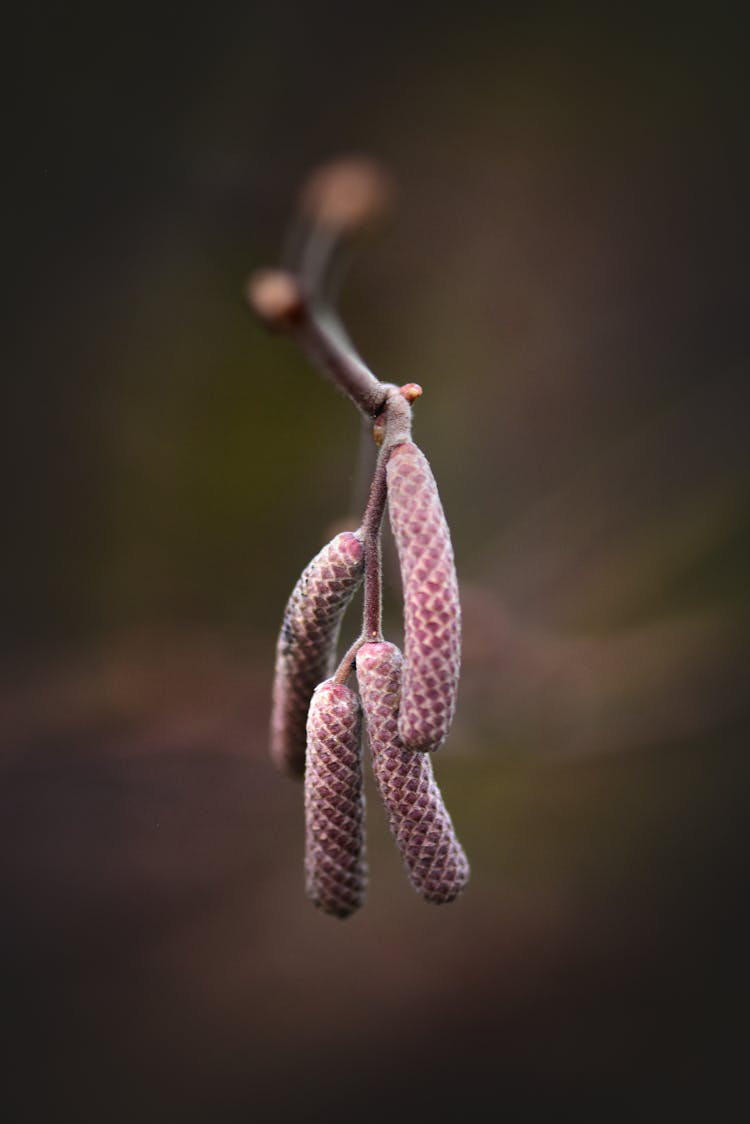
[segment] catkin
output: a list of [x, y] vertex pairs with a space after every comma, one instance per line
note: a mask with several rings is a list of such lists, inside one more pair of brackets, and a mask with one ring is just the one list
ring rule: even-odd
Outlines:
[[442, 904], [454, 900], [469, 880], [469, 864], [457, 837], [433, 774], [430, 756], [405, 749], [398, 733], [397, 722], [401, 691], [402, 657], [398, 648], [389, 642], [373, 642], [362, 645], [356, 657], [357, 677], [365, 716], [376, 783], [388, 813], [390, 827], [403, 858], [412, 885], [427, 901]]
[[436, 750], [446, 738], [454, 716], [459, 677], [461, 636], [459, 592], [450, 535], [433, 475], [426, 457], [413, 442], [406, 442], [392, 449], [387, 466], [388, 501], [390, 520], [398, 552], [403, 584], [405, 661], [398, 729], [405, 748], [417, 751]]
[[364, 802], [361, 751], [361, 708], [356, 694], [348, 688], [329, 679], [316, 689], [311, 700], [307, 724], [307, 756], [304, 781], [306, 836], [305, 866], [307, 894], [321, 910], [341, 918], [346, 917], [363, 904], [366, 886], [366, 867], [364, 855]]
[[315, 686], [332, 673], [341, 621], [348, 604], [362, 581], [364, 567], [362, 542], [355, 533], [345, 532], [338, 535], [316, 555], [303, 572], [288, 601], [277, 645], [271, 716], [271, 756], [279, 769], [300, 776], [305, 772], [306, 723], [309, 705]]

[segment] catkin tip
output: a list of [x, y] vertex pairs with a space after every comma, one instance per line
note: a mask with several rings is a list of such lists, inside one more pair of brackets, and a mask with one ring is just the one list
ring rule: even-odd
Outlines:
[[360, 744], [361, 724], [360, 702], [356, 694], [345, 686], [329, 679], [318, 685], [312, 696], [307, 722], [307, 741], [305, 783], [305, 816], [306, 830], [305, 873], [307, 895], [322, 912], [344, 919], [364, 903], [367, 871], [364, 852], [364, 799]]
[[408, 750], [400, 737], [397, 722], [401, 692], [403, 661], [400, 651], [395, 645], [384, 641], [364, 644], [357, 654], [357, 676], [368, 733], [374, 776], [388, 815], [390, 828], [400, 851], [414, 889], [427, 901], [434, 904], [446, 904], [456, 899], [468, 882], [469, 866], [436, 782], [429, 756]]

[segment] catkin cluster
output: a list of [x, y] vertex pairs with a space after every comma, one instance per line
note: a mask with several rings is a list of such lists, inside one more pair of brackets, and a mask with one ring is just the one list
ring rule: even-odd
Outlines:
[[[338, 158], [313, 171], [302, 188], [290, 233], [287, 268], [257, 270], [248, 280], [246, 295], [251, 307], [268, 329], [294, 338], [314, 367], [352, 401], [370, 429], [379, 453], [360, 529], [339, 534], [307, 565], [288, 601], [277, 646], [271, 717], [271, 755], [279, 770], [305, 778], [306, 890], [319, 909], [344, 918], [363, 904], [366, 888], [362, 739], [366, 735], [376, 785], [412, 885], [425, 900], [438, 904], [453, 901], [466, 885], [470, 869], [433, 775], [432, 755], [446, 740], [454, 717], [460, 666], [461, 629], [459, 594], [449, 530], [429, 463], [411, 437], [411, 406], [423, 391], [417, 383], [381, 383], [359, 356], [337, 314], [332, 295], [341, 280], [341, 265], [362, 233], [373, 228], [389, 209], [396, 187], [388, 170], [370, 158], [359, 155]], [[381, 530], [386, 505], [397, 550], [403, 587], [404, 653], [382, 636]], [[362, 633], [336, 666], [341, 621], [359, 585], [364, 584]], [[355, 673], [357, 691], [347, 684]]]
[[[271, 754], [279, 769], [304, 775], [306, 839], [305, 873], [307, 894], [322, 911], [345, 918], [363, 904], [366, 887], [362, 745], [363, 724], [366, 731], [374, 777], [411, 884], [425, 900], [438, 904], [454, 901], [469, 879], [469, 866], [434, 777], [430, 754], [444, 743], [454, 717], [460, 665], [460, 603], [450, 534], [429, 462], [412, 440], [399, 440], [380, 449], [388, 507], [402, 577], [404, 618], [404, 652], [366, 629], [334, 676], [337, 641], [342, 617], [364, 575], [367, 590], [366, 531], [340, 533], [306, 567], [287, 604], [277, 648], [271, 723]], [[355, 670], [358, 694], [344, 682]]]

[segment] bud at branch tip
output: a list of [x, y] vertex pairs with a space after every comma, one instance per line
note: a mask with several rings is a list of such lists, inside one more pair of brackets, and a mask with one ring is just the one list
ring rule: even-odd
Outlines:
[[307, 219], [340, 233], [353, 233], [372, 224], [390, 209], [395, 193], [395, 185], [390, 174], [374, 159], [362, 156], [348, 156], [327, 163], [315, 170], [304, 185], [299, 200], [300, 211]]
[[298, 282], [292, 274], [280, 269], [265, 269], [255, 272], [249, 279], [246, 286], [246, 297], [250, 306], [265, 323], [272, 327], [283, 327], [291, 324], [301, 317], [303, 309], [303, 299]]

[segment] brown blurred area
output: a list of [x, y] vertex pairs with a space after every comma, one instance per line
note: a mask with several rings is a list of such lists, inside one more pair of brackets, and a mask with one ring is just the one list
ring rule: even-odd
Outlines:
[[[748, 658], [750, 465], [747, 376], [747, 78], [743, 38], [727, 6], [702, 14], [659, 6], [622, 15], [552, 5], [361, 8], [331, 3], [136, 12], [27, 8], [11, 44], [17, 84], [6, 142], [9, 236], [5, 262], [6, 478], [0, 707], [0, 887], [4, 1025], [2, 1119], [188, 1121], [499, 1116], [539, 1119], [569, 1111], [604, 1119], [697, 1110], [706, 1118], [736, 1119], [747, 1054]], [[361, 913], [343, 924], [318, 914], [303, 897], [301, 788], [274, 773], [267, 756], [268, 699], [276, 627], [296, 575], [354, 504], [359, 426], [353, 408], [310, 369], [289, 342], [264, 332], [245, 308], [242, 289], [251, 270], [277, 262], [298, 185], [318, 162], [350, 151], [384, 160], [400, 185], [394, 219], [359, 255], [341, 299], [345, 321], [362, 355], [384, 381], [421, 383], [414, 433], [434, 466], [453, 533], [464, 604], [464, 669], [455, 730], [434, 766], [472, 865], [472, 883], [457, 904], [435, 909], [412, 894], [369, 784], [370, 899]], [[398, 581], [388, 552], [387, 635], [399, 639]]]

